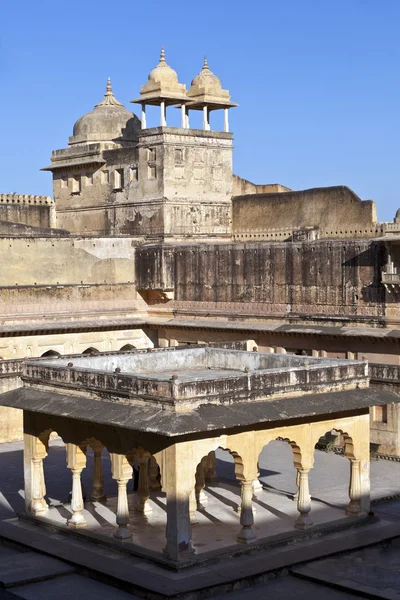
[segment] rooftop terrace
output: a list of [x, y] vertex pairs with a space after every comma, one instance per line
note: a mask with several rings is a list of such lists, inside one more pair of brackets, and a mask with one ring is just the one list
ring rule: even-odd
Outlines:
[[109, 401], [132, 403], [140, 402], [177, 411], [191, 410], [203, 404], [227, 404], [257, 401], [269, 401], [283, 396], [313, 393], [317, 391], [338, 391], [351, 388], [368, 386], [368, 370], [366, 361], [356, 361], [302, 357], [204, 347], [205, 348], [161, 349], [133, 353], [73, 358], [73, 360], [60, 358], [28, 362], [24, 365], [22, 377], [26, 385], [68, 388], [71, 392], [97, 394]]

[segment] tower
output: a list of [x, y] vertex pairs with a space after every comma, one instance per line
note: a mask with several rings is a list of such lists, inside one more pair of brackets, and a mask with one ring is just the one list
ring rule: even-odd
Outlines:
[[[142, 87], [140, 97], [132, 101], [142, 105], [142, 128], [139, 133], [139, 174], [141, 198], [135, 209], [140, 212], [137, 234], [161, 236], [165, 238], [205, 238], [224, 239], [231, 236], [232, 156], [232, 135], [228, 130], [227, 110], [236, 105], [230, 102], [229, 91], [223, 90], [220, 80], [210, 70], [206, 59], [201, 72], [193, 79], [189, 92], [178, 80], [177, 73], [167, 64], [163, 48], [159, 63], [149, 74], [148, 83]], [[210, 110], [225, 109], [224, 132], [211, 131], [209, 118]], [[160, 126], [148, 128], [146, 121], [146, 104], [160, 105]], [[181, 128], [167, 126], [166, 110], [167, 106], [181, 107]], [[204, 117], [203, 130], [189, 128], [189, 110], [202, 110]]]

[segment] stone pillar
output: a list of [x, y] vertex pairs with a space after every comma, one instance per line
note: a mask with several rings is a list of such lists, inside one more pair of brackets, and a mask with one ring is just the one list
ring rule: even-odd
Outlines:
[[152, 509], [148, 502], [150, 495], [149, 490], [147, 464], [150, 455], [146, 454], [139, 459], [139, 482], [137, 494], [138, 498], [138, 501], [135, 505], [135, 509], [140, 512], [144, 513], [148, 513], [152, 512]]
[[132, 467], [127, 460], [126, 456], [112, 453], [111, 458], [112, 478], [117, 481], [118, 489], [117, 511], [116, 520], [118, 527], [117, 531], [114, 533], [114, 537], [121, 540], [130, 539], [132, 535], [128, 527], [129, 523], [129, 511], [127, 493], [127, 484], [132, 477], [133, 471]]
[[198, 523], [198, 521], [196, 513], [197, 509], [197, 501], [195, 489], [193, 488], [190, 494], [189, 499], [189, 505], [190, 521], [191, 525], [199, 524]]
[[361, 508], [361, 493], [360, 470], [360, 460], [356, 459], [350, 459], [350, 475], [349, 494], [350, 502], [346, 509], [346, 514], [349, 516], [361, 516], [367, 514]]
[[208, 130], [210, 129], [209, 122], [209, 115], [208, 108], [207, 106], [203, 106], [203, 130]]
[[186, 106], [186, 128], [190, 129], [189, 114], [189, 110]]
[[141, 129], [146, 129], [147, 125], [146, 120], [146, 106], [144, 103], [141, 105], [142, 109], [141, 126]]
[[160, 126], [166, 126], [166, 110], [165, 101], [161, 101], [160, 108]]
[[25, 503], [26, 511], [31, 513], [35, 516], [43, 516], [47, 514], [48, 510], [48, 506], [44, 498], [46, 492], [44, 478], [43, 461], [47, 454], [47, 449], [45, 445], [38, 437], [24, 433], [24, 475]]
[[208, 485], [216, 485], [219, 480], [218, 475], [216, 469], [216, 456], [215, 452], [210, 452], [207, 458], [207, 469], [205, 473], [205, 483]]
[[92, 447], [94, 455], [93, 470], [93, 480], [92, 485], [91, 500], [95, 502], [98, 501], [105, 501], [106, 497], [103, 486], [104, 486], [104, 479], [103, 475], [102, 466], [101, 454], [104, 447], [100, 442], [96, 441], [91, 443], [90, 446]]
[[167, 502], [167, 522], [166, 533], [167, 543], [164, 552], [169, 559], [179, 561], [188, 559], [192, 553], [190, 516], [189, 507], [189, 497], [193, 487], [193, 479], [194, 469], [192, 457], [192, 446], [197, 442], [185, 442], [175, 444], [164, 450], [166, 475], [163, 486], [166, 492]]
[[311, 469], [304, 469], [300, 468], [298, 471], [298, 487], [297, 508], [300, 514], [295, 524], [295, 528], [304, 530], [310, 528], [313, 524], [313, 523], [309, 515], [311, 508], [311, 498], [309, 492], [308, 474]]
[[312, 357], [319, 357], [319, 351], [317, 350], [312, 350]]
[[294, 501], [297, 503], [299, 495], [300, 476], [299, 471], [297, 468], [296, 475], [296, 491], [293, 497], [293, 501]]
[[84, 508], [84, 504], [82, 494], [81, 474], [83, 469], [86, 467], [86, 456], [81, 447], [71, 443], [66, 443], [67, 461], [67, 467], [72, 471], [72, 491], [71, 508], [73, 515], [67, 522], [68, 526], [75, 528], [87, 527], [87, 522], [82, 513]]
[[224, 108], [224, 132], [229, 132], [229, 127], [228, 112], [228, 108]]
[[237, 537], [238, 541], [242, 543], [248, 543], [257, 537], [252, 527], [254, 523], [252, 504], [253, 490], [253, 480], [247, 480], [242, 480], [241, 495], [241, 500], [240, 521], [242, 528]]
[[183, 103], [181, 106], [181, 128], [187, 128], [186, 108], [186, 107], [185, 103], [184, 105]]
[[205, 480], [205, 469], [207, 466], [208, 457], [204, 457], [200, 462], [197, 467], [196, 472], [196, 478], [195, 491], [197, 503], [197, 510], [204, 510], [204, 505], [208, 503], [208, 498], [204, 492]]
[[157, 461], [154, 456], [150, 456], [148, 463], [148, 468], [149, 490], [161, 490], [161, 485], [159, 479], [159, 469]]
[[253, 482], [253, 493], [255, 494], [263, 490], [263, 487], [259, 479], [260, 474], [259, 471], [259, 465], [257, 462], [257, 480], [256, 478]]

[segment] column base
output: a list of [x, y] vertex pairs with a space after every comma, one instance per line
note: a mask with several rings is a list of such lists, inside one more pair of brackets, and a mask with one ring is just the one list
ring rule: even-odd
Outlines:
[[191, 513], [190, 516], [190, 524], [193, 525], [193, 526], [198, 524], [199, 522], [196, 514], [195, 513]]
[[73, 528], [84, 528], [88, 525], [86, 520], [82, 515], [81, 519], [74, 519], [74, 517], [73, 517], [67, 521], [67, 523], [68, 527]]
[[117, 529], [117, 530], [113, 535], [114, 538], [121, 540], [125, 540], [133, 538], [131, 533], [127, 527], [122, 526]]
[[209, 486], [217, 485], [219, 482], [219, 478], [216, 474], [215, 476], [206, 477], [205, 481], [206, 485], [211, 485]]
[[253, 482], [253, 493], [255, 494], [263, 490], [263, 486], [261, 482], [258, 479]]
[[134, 505], [134, 509], [138, 512], [140, 512], [144, 514], [148, 514], [152, 512], [153, 509], [152, 508], [147, 501], [143, 504], [144, 503], [138, 503]]
[[314, 525], [312, 520], [308, 514], [301, 514], [295, 523], [295, 527], [296, 529], [305, 530], [310, 529]]
[[245, 544], [249, 543], [257, 538], [257, 537], [254, 531], [253, 531], [252, 527], [242, 527], [242, 529], [241, 530], [237, 536], [237, 540], [241, 543], [245, 543]]
[[188, 545], [183, 542], [179, 545], [179, 549], [177, 550], [174, 548], [168, 550], [168, 544], [163, 550], [163, 555], [167, 558], [174, 561], [178, 562], [187, 560], [191, 558], [195, 553], [195, 551], [192, 544], [191, 540]]
[[350, 517], [360, 517], [368, 515], [367, 511], [363, 510], [359, 504], [349, 504], [346, 508], [346, 515]]
[[93, 502], [104, 502], [108, 499], [107, 498], [106, 494], [98, 494], [92, 493], [90, 497], [90, 500]]
[[48, 505], [44, 499], [40, 500], [38, 500], [34, 502], [31, 506], [29, 511], [33, 516], [37, 517], [44, 516], [48, 513], [49, 509]]

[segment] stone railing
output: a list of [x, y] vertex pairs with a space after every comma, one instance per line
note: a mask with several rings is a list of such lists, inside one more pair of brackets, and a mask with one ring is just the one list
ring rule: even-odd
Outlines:
[[[180, 378], [174, 372], [175, 365], [171, 363], [171, 376], [167, 378], [164, 371], [162, 376], [132, 373], [129, 364], [121, 368], [114, 365], [96, 369], [94, 360], [93, 367], [81, 366], [79, 362], [66, 364], [64, 356], [63, 364], [58, 365], [56, 359], [50, 364], [29, 361], [24, 363], [22, 379], [30, 384], [64, 388], [98, 393], [114, 402], [119, 402], [118, 398], [125, 398], [127, 402], [140, 399], [145, 402], [155, 402], [159, 405], [184, 405], [188, 403], [204, 403], [205, 397], [209, 400], [235, 396], [237, 401], [245, 401], [251, 395], [253, 400], [259, 397], [265, 398], [266, 393], [275, 394], [290, 391], [312, 392], [316, 389], [322, 388], [326, 391], [342, 390], [344, 385], [367, 385], [366, 363], [359, 361], [339, 361], [329, 360], [327, 365], [318, 362], [311, 364], [306, 360], [302, 366], [283, 368], [279, 367], [240, 373], [233, 371], [231, 376], [220, 377], [217, 370], [215, 378], [200, 379]], [[157, 349], [156, 352], [168, 352], [168, 349]]]
[[22, 371], [22, 367], [23, 359], [9, 359], [7, 360], [0, 360], [0, 378], [20, 375]]
[[54, 204], [54, 200], [52, 198], [45, 196], [41, 196], [13, 194], [0, 194], [0, 203], [5, 204], [43, 204], [47, 205]]
[[400, 365], [383, 364], [375, 363], [369, 363], [369, 376], [371, 381], [375, 382], [375, 381], [391, 383], [400, 383]]

